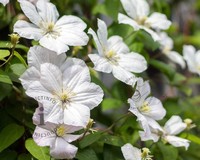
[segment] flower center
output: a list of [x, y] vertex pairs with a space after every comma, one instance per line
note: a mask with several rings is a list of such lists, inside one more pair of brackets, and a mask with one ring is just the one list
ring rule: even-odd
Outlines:
[[48, 24], [47, 29], [47, 33], [49, 33], [53, 32], [54, 26], [54, 22], [53, 24], [52, 22]]
[[62, 125], [60, 125], [60, 126], [56, 128], [56, 135], [59, 137], [63, 137], [65, 135], [66, 131], [65, 127]]
[[115, 65], [118, 65], [118, 60], [119, 58], [113, 50], [108, 51], [105, 55], [105, 56], [109, 61], [110, 62]]
[[52, 22], [41, 22], [39, 26], [41, 26], [39, 27], [43, 30], [43, 34], [48, 36], [49, 37], [50, 36], [55, 39], [59, 36], [60, 36], [60, 28], [55, 26], [56, 25]]
[[150, 106], [149, 108], [148, 102], [144, 102], [142, 106], [140, 107], [140, 111], [143, 112], [149, 112], [150, 110]]
[[152, 160], [152, 157], [154, 156], [150, 155], [149, 156], [150, 150], [147, 148], [143, 148], [142, 151], [141, 156], [142, 160]]

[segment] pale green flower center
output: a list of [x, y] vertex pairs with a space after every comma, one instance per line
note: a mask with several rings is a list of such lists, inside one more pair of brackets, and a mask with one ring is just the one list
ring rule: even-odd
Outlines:
[[164, 47], [162, 52], [167, 55], [168, 54], [170, 53], [171, 49], [170, 47], [166, 46]]
[[54, 22], [53, 24], [52, 22], [48, 24], [47, 29], [47, 33], [49, 33], [53, 32], [54, 26]]
[[66, 104], [71, 102], [71, 98], [76, 95], [74, 92], [70, 91], [66, 91], [64, 92], [59, 95], [60, 101], [61, 99], [62, 104]]
[[144, 102], [142, 106], [140, 107], [140, 111], [143, 112], [149, 112], [150, 110], [150, 105], [149, 107], [148, 102]]
[[146, 16], [142, 16], [144, 17], [138, 17], [136, 20], [136, 21], [139, 25], [146, 26], [144, 27], [150, 28], [150, 23], [149, 25], [146, 21], [148, 17]]
[[41, 26], [39, 27], [43, 30], [43, 34], [49, 36], [50, 36], [55, 39], [59, 36], [60, 36], [60, 30], [58, 26], [57, 28], [53, 22], [41, 22], [39, 26]]
[[143, 148], [142, 151], [141, 156], [142, 160], [152, 160], [153, 155], [152, 157], [152, 155], [148, 155], [150, 154], [150, 150], [147, 148]]
[[108, 51], [105, 55], [105, 56], [109, 61], [111, 63], [115, 65], [118, 65], [118, 62], [119, 58], [116, 53], [112, 50]]
[[60, 125], [60, 126], [56, 128], [56, 135], [59, 137], [63, 137], [65, 135], [66, 131], [65, 127], [62, 125]]

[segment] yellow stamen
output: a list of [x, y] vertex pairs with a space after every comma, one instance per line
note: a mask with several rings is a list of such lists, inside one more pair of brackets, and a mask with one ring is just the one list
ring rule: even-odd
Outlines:
[[148, 155], [150, 154], [150, 150], [147, 148], [143, 148], [142, 151], [141, 156], [142, 160], [152, 160], [153, 155], [152, 157], [152, 155]]
[[65, 135], [66, 131], [65, 127], [62, 125], [61, 125], [56, 129], [56, 133], [58, 137], [61, 137]]
[[142, 106], [140, 107], [140, 111], [143, 112], [149, 112], [150, 110], [150, 106], [149, 108], [148, 102], [144, 102]]

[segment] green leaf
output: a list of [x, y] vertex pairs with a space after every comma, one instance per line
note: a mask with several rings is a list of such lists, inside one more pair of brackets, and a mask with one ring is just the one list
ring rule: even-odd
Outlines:
[[121, 137], [108, 135], [103, 135], [105, 136], [101, 137], [101, 141], [102, 141], [107, 144], [109, 144], [115, 146], [121, 147], [124, 143]]
[[124, 103], [120, 100], [112, 98], [105, 98], [102, 103], [102, 110], [105, 111], [112, 109], [115, 109], [121, 107], [123, 104]]
[[25, 153], [19, 155], [17, 160], [30, 160], [31, 159], [32, 160], [32, 156], [29, 154], [23, 154]]
[[8, 147], [17, 140], [24, 134], [24, 127], [20, 126], [16, 124], [10, 124], [8, 125], [4, 128], [3, 129], [0, 133], [0, 152], [7, 148]]
[[21, 61], [23, 65], [27, 68], [28, 67], [25, 60], [23, 58], [17, 51], [14, 51], [14, 55], [20, 60], [20, 63]]
[[177, 148], [174, 147], [170, 145], [166, 145], [162, 143], [157, 143], [158, 146], [163, 156], [163, 160], [176, 160], [178, 157], [178, 152]]
[[182, 138], [185, 138], [195, 143], [200, 145], [200, 138], [195, 135], [191, 134], [183, 133], [181, 135]]
[[81, 149], [86, 147], [97, 141], [101, 138], [103, 133], [101, 132], [95, 132], [97, 133], [90, 134], [83, 138], [85, 139], [81, 140], [79, 144]]
[[10, 69], [11, 69], [13, 73], [19, 77], [20, 76], [25, 72], [26, 68], [23, 64], [19, 63], [15, 63], [15, 64], [10, 65]]
[[[11, 48], [11, 44], [10, 41], [1, 41], [0, 44], [0, 48]], [[23, 45], [19, 44], [18, 44], [14, 47], [17, 49], [21, 49], [25, 51], [26, 53], [29, 49], [29, 48]]]
[[0, 82], [7, 83], [8, 84], [12, 84], [12, 82], [10, 78], [4, 71], [0, 69]]
[[88, 148], [83, 150], [78, 151], [77, 155], [76, 156], [77, 159], [80, 160], [98, 160], [97, 156], [93, 149]]
[[169, 79], [170, 80], [172, 80], [176, 72], [172, 67], [160, 61], [151, 59], [149, 62], [151, 65], [166, 75]]
[[0, 60], [4, 60], [4, 58], [10, 55], [10, 51], [8, 50], [0, 50]]
[[39, 160], [50, 160], [49, 152], [49, 148], [47, 147], [41, 147], [36, 144], [33, 139], [27, 139], [25, 143], [25, 146], [28, 151], [36, 158]]

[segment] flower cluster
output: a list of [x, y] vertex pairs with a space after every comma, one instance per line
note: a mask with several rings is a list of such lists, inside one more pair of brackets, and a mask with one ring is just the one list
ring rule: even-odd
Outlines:
[[[96, 31], [89, 27], [88, 34], [84, 31], [87, 27], [86, 23], [78, 17], [71, 15], [65, 15], [60, 18], [55, 5], [47, 0], [18, 0], [22, 10], [29, 21], [19, 20], [14, 24], [14, 31], [21, 37], [38, 41], [40, 45], [36, 45], [30, 48], [27, 55], [28, 69], [21, 75], [20, 80], [25, 90], [25, 93], [37, 101], [38, 105], [33, 116], [33, 122], [36, 126], [33, 136], [34, 141], [40, 146], [49, 146], [51, 156], [57, 159], [71, 159], [75, 157], [78, 149], [72, 142], [84, 137], [88, 129], [88, 125], [91, 121], [90, 116], [90, 111], [102, 102], [104, 94], [102, 88], [91, 81], [90, 71], [87, 64], [81, 59], [77, 58], [67, 57], [65, 52], [70, 52], [70, 46], [78, 47], [87, 45], [89, 40], [89, 35], [91, 35], [95, 43], [96, 49], [93, 53], [87, 54], [94, 66], [94, 70], [106, 73], [112, 73], [115, 78], [124, 83], [132, 87], [135, 91], [132, 97], [127, 100], [130, 105], [129, 111], [138, 118], [137, 119], [142, 129], [139, 134], [142, 141], [152, 140], [156, 143], [159, 139], [176, 147], [184, 147], [188, 149], [190, 141], [176, 136], [184, 130], [193, 128], [192, 121], [186, 120], [184, 123], [179, 116], [172, 116], [162, 128], [157, 121], [161, 120], [166, 116], [166, 111], [160, 99], [150, 95], [151, 91], [149, 82], [142, 79], [139, 75], [147, 69], [148, 65], [147, 61], [140, 53], [132, 52], [120, 36], [116, 35], [108, 36], [107, 25], [103, 20], [97, 19], [98, 30]], [[200, 75], [200, 55], [199, 51], [196, 52], [193, 46], [185, 45], [183, 51], [183, 56], [173, 50], [173, 40], [164, 32], [159, 31], [169, 29], [171, 23], [164, 14], [155, 12], [151, 14], [149, 4], [144, 0], [121, 0], [122, 5], [127, 15], [119, 13], [118, 18], [119, 23], [127, 24], [133, 27], [135, 32], [139, 30], [143, 30], [149, 34], [153, 40], [160, 44], [160, 51], [171, 60], [180, 65], [183, 70], [186, 66], [184, 59], [186, 60], [189, 70]], [[139, 149], [128, 143], [121, 147], [122, 152], [126, 160], [152, 160], [152, 156], [148, 148]], [[0, 0], [4, 6], [10, 1]]]

